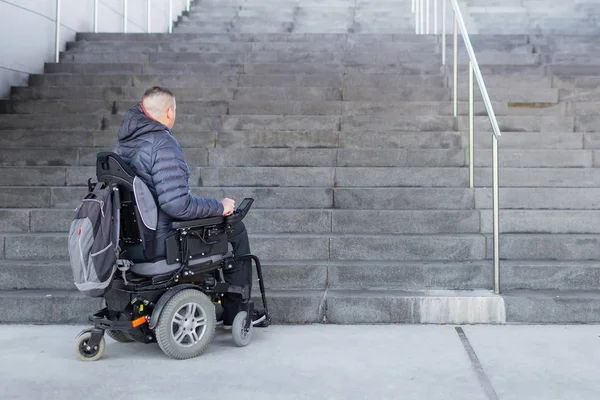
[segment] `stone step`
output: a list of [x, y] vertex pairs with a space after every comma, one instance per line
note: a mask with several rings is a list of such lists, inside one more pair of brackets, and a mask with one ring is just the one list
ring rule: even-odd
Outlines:
[[[561, 234], [503, 233], [500, 237], [500, 245], [501, 259], [520, 260], [562, 260], [567, 261], [590, 260], [596, 260], [600, 255], [600, 240], [597, 234]], [[488, 252], [490, 249], [491, 243], [489, 243]]]
[[365, 86], [369, 87], [398, 88], [414, 87], [426, 85], [430, 87], [445, 87], [445, 78], [434, 76], [423, 77], [414, 75], [398, 76], [391, 78], [373, 74], [364, 74], [348, 77], [338, 73], [288, 74], [230, 75], [215, 73], [200, 73], [181, 75], [103, 74], [99, 75], [90, 74], [54, 73], [41, 75], [31, 75], [29, 80], [30, 86], [63, 86], [134, 87], [149, 86], [154, 82], [160, 81], [163, 86], [173, 88], [216, 87], [342, 87]]
[[37, 129], [69, 131], [76, 130], [100, 130], [102, 127], [102, 115], [96, 115], [69, 114], [65, 115], [31, 115], [26, 117], [16, 114], [0, 114], [0, 132], [6, 130]]
[[114, 105], [114, 101], [98, 100], [89, 100], [85, 101], [73, 100], [63, 100], [59, 101], [55, 100], [0, 100], [0, 114], [10, 113], [19, 114], [109, 114], [113, 111]]
[[576, 88], [572, 89], [559, 89], [559, 97], [561, 102], [577, 103], [586, 102], [596, 102], [600, 101], [600, 90], [597, 88], [584, 89], [580, 88]]
[[[559, 99], [559, 89], [553, 88], [536, 87], [535, 90], [525, 86], [526, 87], [497, 87], [488, 89], [488, 93], [490, 100], [499, 102], [520, 103], [558, 103]], [[468, 87], [464, 86], [458, 92], [457, 97], [459, 101], [468, 101], [469, 97]], [[478, 89], [475, 86], [474, 93], [474, 101], [482, 101], [482, 96]]]
[[[446, 71], [436, 63], [408, 63], [400, 65], [346, 65], [339, 63], [309, 63], [305, 62], [291, 63], [247, 63], [243, 64], [182, 62], [163, 62], [131, 63], [114, 63], [108, 62], [86, 63], [46, 63], [44, 73], [70, 73], [107, 74], [160, 74], [183, 75], [194, 73], [251, 74], [257, 75], [266, 74], [321, 73], [351, 73], [372, 74], [381, 73], [407, 75], [431, 75], [438, 76], [442, 74], [449, 76], [450, 71]], [[512, 68], [508, 66], [481, 66], [482, 73], [486, 76], [499, 74], [503, 77], [512, 76], [521, 77], [525, 75], [534, 78], [539, 78], [545, 75], [545, 70], [535, 67]], [[460, 65], [461, 77], [468, 72]]]
[[[600, 229], [599, 225], [600, 217], [600, 212], [593, 210], [500, 210], [500, 232], [505, 233], [556, 233], [560, 234], [567, 233], [599, 233]], [[492, 214], [491, 210], [481, 210], [481, 231], [490, 234], [493, 230]]]
[[[465, 131], [469, 129], [469, 122], [468, 117], [462, 116], [455, 120], [450, 117], [431, 115], [426, 116], [418, 115], [413, 116], [397, 115], [390, 113], [384, 117], [369, 115], [354, 115], [341, 118], [341, 128], [343, 132], [369, 131], [384, 131], [388, 130], [401, 131], [447, 131], [458, 130]], [[600, 122], [600, 117], [588, 116], [569, 117], [543, 116], [498, 116], [497, 120], [501, 131], [520, 132], [574, 132], [575, 127], [579, 131], [591, 131], [593, 126], [596, 121]], [[477, 116], [474, 119], [474, 130], [479, 131], [490, 130], [489, 117]]]
[[[336, 88], [342, 86], [343, 76], [337, 72], [332, 74], [316, 74], [304, 75], [276, 74], [248, 75], [240, 75], [238, 81], [238, 87], [317, 87]], [[414, 85], [416, 85], [416, 79], [413, 78]], [[406, 86], [410, 86], [409, 82]]]
[[[286, 208], [316, 209], [331, 208], [333, 204], [333, 188], [325, 188], [261, 187], [191, 187], [192, 194], [198, 197], [219, 198], [231, 197], [240, 201], [244, 198], [249, 197], [256, 199], [254, 208], [269, 208], [273, 209]], [[0, 191], [0, 206], [10, 208], [29, 207], [67, 209], [72, 210], [79, 206], [81, 200], [88, 192], [85, 186], [67, 187], [49, 187], [37, 186], [35, 187], [9, 187], [5, 190]], [[453, 206], [456, 196], [451, 195], [447, 199], [440, 196], [438, 208], [460, 208], [460, 205]], [[425, 192], [421, 195], [415, 196], [424, 199], [434, 195]], [[471, 194], [471, 204], [474, 198]]]
[[98, 53], [109, 52], [132, 53], [177, 52], [188, 52], [192, 53], [209, 52], [240, 52], [238, 53], [283, 51], [294, 52], [344, 52], [348, 48], [344, 42], [231, 42], [227, 43], [221, 42], [199, 42], [195, 43], [177, 42], [143, 42], [111, 41], [78, 41], [67, 44], [67, 54], [87, 53]]
[[66, 86], [111, 87], [147, 87], [151, 86], [153, 82], [161, 82], [161, 85], [168, 87], [179, 87], [183, 88], [190, 87], [234, 87], [238, 86], [238, 76], [215, 73], [206, 73], [179, 75], [168, 75], [164, 74], [158, 75], [102, 74], [104, 75], [86, 74], [57, 73], [53, 74], [31, 75], [28, 82], [32, 86]]
[[575, 90], [578, 89], [598, 89], [600, 86], [600, 76], [594, 75], [581, 75], [577, 76], [552, 76], [552, 87], [563, 89]]
[[[402, 291], [396, 290], [362, 291], [316, 290], [280, 291], [272, 290], [267, 292], [269, 307], [274, 323], [320, 323], [324, 322], [340, 324], [357, 323], [437, 323], [452, 324], [475, 323], [506, 323], [506, 316], [502, 298], [485, 290], [471, 291]], [[100, 300], [87, 298], [75, 291], [65, 290], [2, 290], [0, 294], [0, 322], [8, 323], [84, 323], [89, 315], [101, 308]], [[22, 311], [23, 302], [32, 305]], [[475, 314], [471, 310], [478, 310]]]
[[[143, 75], [107, 74], [101, 75], [89, 74], [53, 73], [55, 74], [35, 75], [30, 75], [30, 86], [59, 86], [138, 87], [146, 87], [158, 81], [164, 86], [175, 89], [175, 88], [244, 87], [320, 87], [333, 88], [342, 86], [343, 77], [340, 73], [288, 74], [231, 75], [215, 73], [207, 73], [179, 75]], [[423, 85], [443, 86], [443, 77], [429, 77], [407, 76], [397, 81], [395, 87], [411, 87]], [[360, 80], [353, 79], [344, 85], [359, 84], [377, 86], [378, 84], [374, 77], [370, 82], [367, 78]]]
[[[115, 52], [110, 50], [94, 52], [62, 52], [59, 59], [63, 63], [93, 63], [102, 62], [127, 63], [170, 62], [231, 63], [278, 63], [301, 62], [334, 63], [344, 63], [352, 65], [400, 64], [413, 63], [437, 63], [441, 60], [439, 55], [425, 47], [425, 52], [420, 51], [400, 49], [394, 52], [384, 51], [357, 52], [305, 51], [291, 51], [283, 50], [248, 52], [231, 51], [221, 52], [184, 52], [170, 51], [139, 53]], [[477, 54], [478, 63], [482, 65], [540, 65], [540, 54], [499, 52], [495, 51], [482, 51]], [[459, 57], [458, 62], [464, 65], [468, 65], [468, 57]], [[554, 63], [566, 62], [555, 58]]]
[[[371, 290], [379, 288], [391, 288], [403, 290], [438, 290], [442, 289], [461, 290], [473, 290], [492, 287], [493, 265], [492, 261], [454, 262], [387, 262], [337, 261], [327, 263], [328, 288], [336, 290]], [[596, 261], [543, 261], [503, 260], [500, 265], [501, 273], [501, 287], [502, 291], [520, 289], [543, 290], [600, 290], [598, 277], [600, 273], [600, 264]]]
[[[499, 192], [499, 203], [501, 208], [506, 209], [575, 210], [596, 210], [600, 209], [600, 189], [594, 187], [580, 188], [540, 187], [533, 186], [520, 188], [518, 187], [503, 188]], [[480, 209], [488, 209], [492, 208], [492, 200], [491, 187], [475, 189], [476, 206]]]
[[[374, 52], [381, 53], [395, 53], [413, 51], [441, 53], [440, 46], [433, 40], [401, 41], [383, 41], [363, 40], [360, 36], [354, 37], [349, 36], [347, 42], [341, 41], [315, 41], [311, 42], [303, 41], [275, 41], [263, 42], [241, 41], [225, 42], [211, 39], [189, 42], [184, 40], [179, 42], [163, 41], [134, 42], [130, 41], [79, 41], [67, 43], [67, 54], [112, 52], [116, 51], [124, 53], [179, 52], [238, 52], [242, 53], [282, 51], [293, 52], [333, 52], [364, 53]], [[472, 45], [477, 53], [496, 52], [525, 54], [534, 52], [534, 45], [520, 42], [500, 40], [496, 41], [481, 41], [474, 35]], [[462, 54], [466, 54], [464, 47], [460, 46], [458, 51]], [[447, 42], [447, 48], [452, 49], [452, 42]]]
[[[214, 149], [192, 148], [184, 148], [184, 154], [189, 165], [226, 166], [245, 166], [254, 167], [259, 166], [362, 167], [459, 167], [468, 166], [468, 150], [453, 149], [302, 149], [257, 148], [243, 149], [238, 148]], [[521, 150], [508, 148], [499, 153], [499, 163], [500, 167], [575, 168], [585, 168], [600, 167], [596, 155], [597, 151], [589, 150]], [[75, 165], [95, 165], [95, 154], [103, 149], [58, 149], [49, 151], [45, 148], [12, 149], [0, 150], [0, 164], [5, 166], [16, 165]], [[491, 167], [492, 155], [490, 149], [478, 149], [475, 155], [475, 167]]]
[[[513, 132], [503, 131], [501, 136], [502, 144], [502, 149], [527, 149], [538, 150], [561, 149], [567, 150], [572, 149], [595, 148], [597, 143], [600, 145], [596, 140], [596, 134], [587, 134], [568, 132]], [[492, 145], [492, 138], [491, 127], [482, 131], [476, 131], [474, 139], [474, 144], [476, 148], [491, 149]], [[468, 138], [464, 137], [464, 143], [468, 143]]]
[[[177, 131], [175, 135], [189, 157], [197, 158], [196, 149], [201, 147], [212, 148], [313, 148], [326, 148], [371, 149], [380, 148], [399, 149], [458, 149], [468, 147], [468, 134], [458, 132], [410, 132], [388, 131], [382, 132], [294, 131], [280, 131], [266, 130], [262, 131], [196, 132]], [[89, 150], [81, 152], [84, 157], [91, 157], [95, 151], [104, 151], [113, 147], [116, 142], [116, 134], [113, 130], [99, 131], [63, 131], [5, 130], [0, 137], [0, 145], [5, 148], [58, 148], [73, 147], [74, 142]], [[560, 134], [522, 133], [503, 132], [502, 145], [506, 148], [554, 148], [564, 145], [574, 149], [583, 149], [583, 133]], [[477, 132], [475, 143], [477, 148], [491, 148], [491, 132]], [[598, 148], [600, 143], [595, 134], [589, 132], [586, 136], [586, 148]]]
[[[74, 290], [54, 290], [0, 290], [0, 323], [29, 323], [60, 324], [86, 323], [89, 316], [102, 308], [101, 300], [87, 297]], [[269, 310], [273, 317], [273, 323], [317, 323], [323, 321], [324, 305], [323, 301], [324, 291], [268, 291]], [[23, 304], [29, 305], [25, 308]], [[256, 300], [260, 303], [260, 298]]]
[[[258, 63], [236, 64], [192, 63], [161, 62], [151, 63], [115, 63], [106, 62], [102, 63], [64, 63], [60, 64], [52, 63], [46, 63], [44, 73], [69, 73], [100, 74], [159, 74], [182, 75], [203, 73], [240, 74], [244, 73], [256, 75], [267, 74], [331, 73], [343, 73], [351, 68], [340, 64], [288, 63]], [[422, 66], [423, 68], [405, 68], [401, 71], [406, 75], [410, 74], [414, 75], [424, 73], [439, 74], [439, 68]]]
[[[262, 115], [206, 117], [191, 115], [178, 116], [178, 130], [190, 132], [225, 131], [314, 131], [338, 131], [340, 124], [340, 116], [284, 116]], [[108, 116], [104, 118], [104, 126], [106, 130], [118, 128], [122, 122], [122, 116]]]
[[[173, 91], [179, 101], [222, 100], [260, 100], [329, 101], [342, 100], [342, 92], [341, 88], [311, 87], [209, 87], [187, 88], [174, 88]], [[82, 99], [87, 100], [119, 100], [140, 101], [147, 87], [98, 87], [76, 86], [37, 86], [35, 87], [13, 87], [11, 96], [13, 100], [57, 99], [64, 100]], [[344, 87], [343, 99], [347, 101], [396, 102], [419, 101], [428, 101], [433, 102], [450, 101], [451, 90], [446, 88], [432, 88], [426, 87], [418, 89], [410, 87], [390, 89], [370, 87], [352, 87]], [[534, 92], [509, 88], [496, 88], [489, 92], [492, 101], [510, 103], [557, 103], [559, 89], [540, 89]], [[600, 99], [600, 96], [584, 97], [580, 94], [575, 95], [563, 92], [563, 97], [581, 98], [587, 101]], [[459, 102], [468, 101], [468, 92], [459, 92]], [[475, 100], [480, 100], [476, 91]]]
[[564, 53], [555, 53], [544, 56], [544, 62], [549, 64], [558, 65], [592, 65], [596, 66], [600, 65], [600, 59], [593, 53], [580, 54]]
[[[426, 87], [417, 89], [409, 88], [378, 88], [362, 86], [358, 87], [344, 87], [343, 96], [344, 100], [357, 101], [451, 101], [452, 90], [447, 88], [432, 88]], [[524, 87], [520, 89], [516, 88], [506, 88], [498, 87], [488, 91], [490, 99], [495, 102], [524, 103], [557, 103], [559, 98], [559, 89], [551, 88], [538, 88], [534, 91], [530, 88]], [[457, 97], [460, 102], [468, 101], [469, 95], [467, 90], [458, 91]], [[475, 90], [474, 97], [475, 101], [482, 101], [481, 94]]]
[[[465, 188], [371, 188], [367, 189], [353, 188], [302, 188], [280, 187], [192, 187], [191, 191], [196, 197], [214, 198], [218, 199], [228, 197], [239, 200], [248, 197], [255, 198], [254, 208], [259, 209], [267, 208], [272, 209], [325, 209], [329, 208], [344, 209], [382, 209], [386, 210], [419, 209], [472, 209], [475, 204], [475, 190]], [[12, 187], [0, 191], [0, 208], [49, 208], [74, 210], [87, 193], [87, 187]], [[485, 189], [483, 193], [478, 193], [480, 201], [484, 206], [492, 201], [486, 198]], [[592, 198], [595, 194], [594, 189], [586, 189]], [[567, 207], [571, 203], [564, 202], [563, 207]], [[517, 189], [504, 189], [508, 192]], [[523, 201], [523, 195], [517, 199]], [[511, 205], [503, 201], [507, 206]]]
[[442, 116], [418, 115], [414, 116], [396, 115], [392, 113], [383, 118], [381, 116], [365, 115], [357, 115], [341, 117], [341, 132], [384, 131], [443, 131], [451, 131], [455, 129], [455, 123], [454, 118]]
[[[385, 210], [322, 210], [300, 209], [258, 209], [247, 216], [244, 222], [249, 231], [253, 233], [321, 233], [416, 234], [470, 233], [480, 232], [480, 217], [478, 211], [470, 210]], [[51, 232], [67, 232], [75, 213], [71, 210], [39, 209], [0, 209], [0, 233]]]
[[[510, 168], [504, 167], [502, 170], [499, 182], [500, 187], [571, 187], [575, 188], [596, 187], [600, 184], [600, 170], [596, 168]], [[475, 186], [490, 186], [492, 181], [491, 168], [475, 168]]]
[[326, 319], [328, 323], [343, 324], [372, 323], [428, 323], [449, 324], [464, 323], [468, 321], [472, 323], [506, 323], [505, 311], [502, 298], [486, 290], [466, 291], [426, 290], [408, 291], [383, 289], [381, 290], [331, 290], [327, 291], [326, 308]]
[[[497, 118], [500, 131], [519, 132], [574, 132], [576, 128], [579, 131], [587, 131], [583, 129], [591, 129], [594, 119], [590, 117], [538, 116], [501, 116]], [[491, 129], [488, 117], [478, 116], [474, 118], [474, 129], [479, 132]], [[469, 122], [467, 117], [462, 116], [457, 119], [458, 130], [469, 130]]]
[[[500, 40], [497, 42], [483, 41], [476, 41], [477, 35], [472, 35], [472, 46], [476, 55], [491, 51], [514, 54], [533, 54], [537, 48], [533, 44], [525, 43], [518, 43]], [[469, 56], [462, 40], [459, 37], [458, 53], [460, 57]], [[452, 55], [453, 47], [453, 41], [451, 38], [446, 44], [447, 54]], [[439, 50], [438, 51], [440, 54], [443, 47], [440, 42], [438, 46]]]
[[[499, 152], [499, 167], [531, 167], [564, 168], [584, 168], [599, 167], [596, 155], [596, 151], [590, 150], [572, 150], [566, 149], [544, 150], [527, 150], [513, 149], [507, 148]], [[474, 153], [475, 159], [475, 167], [492, 167], [492, 151], [489, 149], [479, 149]]]
[[599, 72], [597, 66], [593, 65], [577, 64], [561, 64], [563, 65], [555, 64], [548, 64], [546, 68], [547, 68], [548, 73], [554, 76], [562, 78], [566, 78], [570, 77], [575, 78], [581, 76], [598, 76]]
[[[345, 42], [351, 40], [355, 42], [398, 42], [425, 43], [434, 44], [439, 40], [431, 36], [417, 36], [412, 33], [406, 34], [399, 33], [389, 34], [363, 33], [356, 35], [349, 35], [345, 33], [218, 33], [191, 33], [181, 34], [176, 32], [172, 34], [158, 33], [147, 34], [143, 33], [93, 33], [79, 32], [76, 36], [76, 41], [107, 41], [116, 42], [120, 41], [137, 42], [171, 42], [178, 43], [211, 42], [215, 43], [242, 42], [317, 42], [330, 41]], [[475, 35], [476, 40], [486, 40], [490, 41], [501, 40], [519, 43], [527, 43], [528, 35]]]
[[[274, 323], [366, 323], [443, 323], [452, 324], [475, 323], [533, 323], [599, 323], [600, 297], [597, 291], [527, 290], [507, 290], [500, 296], [494, 296], [487, 290], [467, 291], [412, 291], [386, 290], [372, 291], [350, 290], [329, 290], [325, 296], [325, 290], [283, 291], [270, 290], [267, 295]], [[0, 322], [8, 323], [85, 323], [89, 315], [101, 308], [100, 300], [87, 298], [75, 291], [65, 290], [1, 290], [0, 295]], [[479, 310], [474, 315], [471, 310]], [[22, 304], [32, 305], [24, 308]]]
[[[306, 87], [256, 87], [254, 88], [175, 88], [173, 91], [178, 101], [241, 100], [270, 101], [282, 100], [307, 101], [338, 101], [342, 99], [340, 88]], [[18, 87], [13, 89], [11, 99], [16, 100], [23, 100], [42, 99], [51, 100], [55, 99], [72, 100], [76, 99], [95, 100], [114, 100], [141, 101], [147, 87], [114, 87], [110, 88], [77, 86], [69, 87], [52, 86], [50, 87]]]
[[[367, 149], [362, 150], [346, 149], [300, 149], [252, 148], [228, 148], [224, 149], [209, 149], [208, 166], [332, 166], [349, 167], [370, 166], [403, 167], [413, 166], [422, 167], [465, 166], [465, 154], [463, 150], [431, 149], [426, 150], [418, 149], [384, 150], [380, 149], [375, 150]], [[190, 148], [190, 152], [196, 151]]]
[[[24, 260], [0, 260], [0, 290], [23, 289], [35, 290], [37, 289], [76, 290], [74, 285], [71, 267], [68, 260], [46, 261]], [[265, 262], [261, 263], [263, 270], [263, 282], [268, 290], [326, 289], [328, 268], [331, 263], [327, 261], [284, 261], [277, 262]], [[254, 290], [259, 290], [255, 273], [253, 273], [254, 283]]]
[[[413, 132], [391, 131], [370, 131], [366, 130], [355, 132], [341, 132], [339, 146], [345, 148], [389, 148], [393, 149], [400, 148], [468, 148], [469, 144], [468, 134], [464, 132]], [[568, 132], [564, 133], [552, 132], [513, 132], [503, 131], [500, 140], [500, 149], [521, 150], [582, 149], [595, 149], [600, 148], [600, 133], [578, 133]], [[488, 129], [475, 131], [474, 140], [475, 149], [492, 149], [492, 132]]]
[[[341, 168], [323, 167], [190, 167], [191, 175], [189, 181], [192, 186], [205, 186], [276, 187], [280, 186], [299, 187], [389, 187], [397, 186], [408, 187], [460, 187], [466, 184], [468, 170], [464, 168], [427, 168], [412, 167], [402, 168], [380, 167], [345, 167]], [[95, 176], [95, 167], [63, 167], [47, 166], [45, 167], [0, 167], [0, 186], [84, 186], [88, 179]], [[564, 185], [591, 184], [598, 178], [599, 172], [582, 169], [582, 177], [571, 182], [567, 181], [560, 182]], [[544, 178], [550, 181], [555, 169], [542, 169], [528, 175], [528, 179]], [[530, 180], [518, 179], [520, 169], [504, 169], [513, 172], [516, 185], [523, 186]], [[489, 171], [482, 168], [477, 171], [477, 181], [483, 183]], [[511, 181], [505, 176], [503, 180], [505, 186]], [[572, 175], [568, 173], [561, 174], [566, 179]]]
[[[322, 234], [258, 234], [250, 233], [250, 240], [253, 252], [263, 259], [271, 261], [290, 260], [444, 260], [464, 261], [469, 260], [483, 260], [491, 254], [486, 248], [486, 238], [479, 234], [432, 234], [428, 235]], [[0, 242], [4, 242], [3, 258], [9, 260], [29, 259], [34, 260], [63, 260], [68, 258], [67, 233], [28, 233], [22, 234], [6, 233], [0, 234]], [[505, 247], [512, 249], [510, 239], [507, 234], [502, 236]], [[593, 249], [586, 249], [586, 254], [593, 253]], [[567, 235], [567, 238], [577, 237], [582, 235]], [[535, 259], [536, 257], [529, 256], [525, 259]], [[525, 243], [533, 243], [535, 238]]]
[[600, 323], [600, 295], [597, 290], [550, 290], [546, 291], [538, 290], [510, 290], [503, 293], [504, 302], [506, 306], [506, 314], [508, 322], [521, 323], [558, 323], [562, 324], [571, 323]]
[[[257, 233], [332, 233], [332, 210], [291, 209], [257, 209], [247, 216], [244, 222], [250, 232]], [[70, 224], [74, 216], [73, 210], [42, 209], [0, 209], [0, 220], [2, 224], [0, 231], [4, 233], [45, 232], [68, 232]], [[450, 219], [452, 211], [447, 211]], [[444, 230], [440, 223], [440, 230]]]
[[[390, 188], [380, 187], [378, 188], [334, 188], [333, 206], [337, 209], [393, 210], [406, 210], [415, 209], [419, 210], [436, 209], [474, 209], [474, 190], [466, 188]], [[480, 197], [485, 197], [482, 193]]]

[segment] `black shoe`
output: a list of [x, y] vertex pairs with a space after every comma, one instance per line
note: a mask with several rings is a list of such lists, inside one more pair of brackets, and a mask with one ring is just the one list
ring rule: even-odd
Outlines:
[[266, 313], [264, 309], [254, 309], [253, 312], [252, 318], [252, 322], [253, 326], [259, 325], [265, 321], [266, 321]]

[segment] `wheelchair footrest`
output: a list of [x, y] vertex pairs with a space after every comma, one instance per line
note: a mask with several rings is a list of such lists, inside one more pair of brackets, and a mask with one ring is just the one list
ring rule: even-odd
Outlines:
[[96, 313], [89, 317], [89, 321], [93, 324], [95, 328], [106, 330], [122, 331], [126, 331], [132, 328], [131, 321], [116, 320], [110, 319], [108, 313], [108, 309], [104, 308]]

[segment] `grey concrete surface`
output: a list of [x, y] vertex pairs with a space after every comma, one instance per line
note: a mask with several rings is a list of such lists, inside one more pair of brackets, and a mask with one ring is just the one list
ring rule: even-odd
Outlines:
[[[103, 358], [95, 363], [83, 363], [77, 360], [74, 350], [75, 336], [82, 326], [15, 326], [1, 325], [0, 330], [0, 346], [3, 350], [0, 366], [0, 390], [5, 400], [37, 399], [48, 400], [71, 398], [102, 399], [196, 399], [200, 398], [297, 399], [482, 399], [522, 400], [537, 399], [596, 399], [600, 388], [597, 372], [600, 326], [462, 326], [473, 352], [470, 358], [454, 326], [378, 325], [345, 326], [321, 325], [295, 326], [275, 326], [257, 331], [249, 347], [238, 348], [233, 345], [230, 334], [218, 328], [213, 342], [202, 356], [184, 362], [168, 359], [156, 345], [120, 344], [108, 339]], [[478, 375], [473, 360], [483, 368]], [[489, 382], [488, 391], [484, 390], [485, 381]]]

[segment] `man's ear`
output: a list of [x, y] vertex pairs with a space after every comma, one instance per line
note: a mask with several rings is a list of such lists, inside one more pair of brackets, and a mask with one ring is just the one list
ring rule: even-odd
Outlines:
[[172, 120], [174, 119], [175, 113], [173, 108], [169, 107], [167, 110], [167, 117]]

